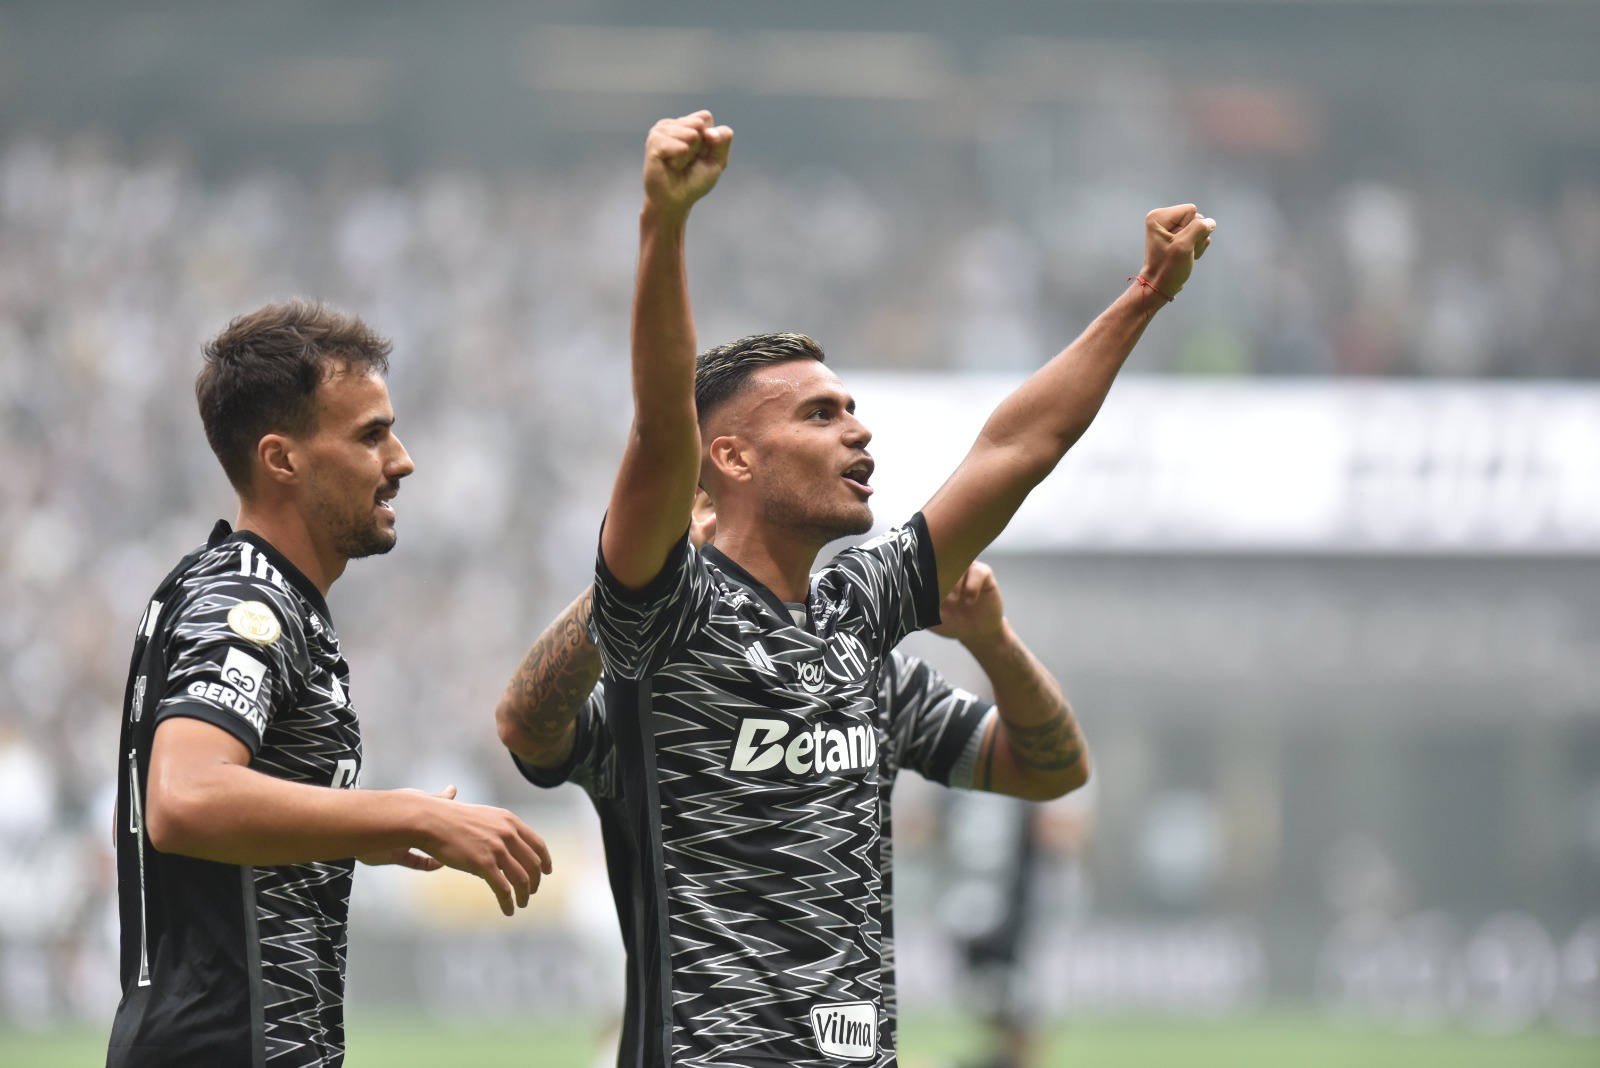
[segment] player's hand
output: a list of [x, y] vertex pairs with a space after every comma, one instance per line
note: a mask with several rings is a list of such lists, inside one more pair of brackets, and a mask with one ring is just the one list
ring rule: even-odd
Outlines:
[[974, 562], [967, 569], [941, 604], [941, 624], [930, 629], [937, 634], [967, 643], [994, 638], [1002, 633], [1004, 620], [1003, 600], [992, 569], [982, 562]]
[[542, 838], [511, 812], [495, 807], [454, 802], [455, 787], [451, 786], [435, 797], [440, 798], [428, 807], [427, 852], [447, 866], [479, 876], [493, 889], [504, 915], [513, 916], [517, 907], [525, 907], [544, 876], [553, 871], [548, 850]]
[[[401, 847], [357, 856], [357, 861], [370, 866], [401, 866], [422, 871], [432, 871], [439, 870], [445, 866], [438, 860], [410, 847]], [[455, 795], [455, 786], [450, 786], [433, 796], [451, 800]], [[407, 788], [401, 792], [421, 793], [421, 791]]]
[[1202, 215], [1192, 203], [1153, 210], [1147, 214], [1145, 222], [1145, 260], [1140, 275], [1163, 294], [1175, 297], [1189, 279], [1195, 264], [1209, 246], [1210, 237], [1216, 226], [1215, 221]]
[[421, 871], [434, 871], [445, 867], [440, 861], [416, 850], [408, 848], [400, 848], [388, 851], [362, 855], [356, 858], [362, 863], [371, 866], [402, 866]]
[[647, 136], [643, 179], [647, 209], [678, 216], [686, 214], [691, 206], [713, 188], [727, 164], [733, 133], [729, 127], [714, 125], [711, 112], [703, 110], [686, 116], [658, 121]]

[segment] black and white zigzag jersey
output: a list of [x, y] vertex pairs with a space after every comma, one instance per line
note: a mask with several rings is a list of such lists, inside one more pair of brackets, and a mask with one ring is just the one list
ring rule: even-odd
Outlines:
[[[806, 606], [787, 606], [714, 547], [697, 554], [684, 540], [649, 587], [629, 592], [597, 564], [592, 627], [606, 667], [604, 712], [591, 706], [568, 767], [528, 775], [547, 784], [569, 774], [588, 788], [601, 809], [610, 876], [629, 956], [628, 1005], [619, 1064], [631, 1068], [815, 1068], [846, 1063], [893, 1066], [892, 957], [887, 954], [884, 870], [890, 784], [902, 761], [940, 779], [970, 774], [977, 729], [989, 707], [964, 694], [933, 710], [908, 699], [892, 719], [883, 698], [886, 657], [906, 633], [937, 622], [939, 597], [933, 551], [920, 514], [910, 524], [840, 555], [813, 576]], [[917, 682], [899, 686], [906, 699]]]
[[120, 757], [117, 841], [123, 996], [113, 1025], [107, 1066], [230, 1065], [282, 1068], [341, 1065], [344, 1058], [343, 989], [352, 860], [267, 867], [241, 867], [159, 852], [151, 845], [143, 822], [150, 747], [157, 725], [171, 717], [194, 717], [225, 730], [250, 748], [252, 770], [288, 780], [340, 788], [356, 786], [361, 762], [360, 726], [348, 700], [348, 674], [324, 599], [315, 586], [262, 538], [219, 522], [206, 546], [185, 559], [151, 599], [137, 632], [127, 690]]

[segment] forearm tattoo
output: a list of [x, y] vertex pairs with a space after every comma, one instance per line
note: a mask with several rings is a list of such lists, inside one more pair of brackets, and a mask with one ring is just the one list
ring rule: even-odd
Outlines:
[[1065, 702], [1061, 702], [1055, 714], [1045, 723], [1027, 726], [1021, 726], [1002, 719], [1003, 727], [1010, 741], [1012, 750], [1020, 763], [1029, 768], [1048, 773], [1058, 773], [1070, 769], [1081, 761], [1083, 753], [1083, 743], [1075, 720]]
[[506, 691], [506, 710], [515, 724], [533, 740], [543, 743], [558, 741], [570, 728], [601, 675], [600, 655], [588, 636], [588, 624], [592, 609], [592, 590], [586, 590], [533, 642]]
[[983, 789], [992, 788], [994, 751], [999, 746], [1001, 731], [1017, 764], [1028, 771], [1046, 775], [1060, 775], [1082, 762], [1086, 747], [1074, 714], [1052, 676], [1024, 645], [1018, 642], [1011, 644], [1001, 656], [984, 665], [995, 692], [1000, 721], [982, 758], [979, 780]]

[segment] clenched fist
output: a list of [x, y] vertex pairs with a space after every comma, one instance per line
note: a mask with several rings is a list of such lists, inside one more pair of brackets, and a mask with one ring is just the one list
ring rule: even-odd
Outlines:
[[714, 125], [711, 112], [703, 110], [686, 116], [658, 121], [648, 134], [643, 174], [646, 209], [668, 215], [685, 215], [693, 204], [713, 188], [727, 164], [733, 133], [729, 127]]
[[1145, 262], [1140, 275], [1166, 297], [1175, 297], [1190, 277], [1196, 261], [1204, 254], [1216, 225], [1215, 221], [1200, 214], [1193, 203], [1152, 210], [1146, 217]]

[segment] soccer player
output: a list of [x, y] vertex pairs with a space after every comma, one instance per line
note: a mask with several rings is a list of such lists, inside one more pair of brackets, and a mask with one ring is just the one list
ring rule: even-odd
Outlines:
[[[813, 340], [798, 334], [763, 335], [716, 347], [697, 359], [683, 254], [690, 208], [715, 185], [726, 164], [733, 133], [703, 112], [655, 125], [647, 142], [632, 337], [634, 419], [600, 536], [591, 625], [602, 657], [625, 830], [614, 848], [631, 848], [639, 860], [625, 889], [639, 970], [630, 1007], [633, 1044], [623, 1063], [680, 1068], [810, 1068], [847, 1062], [892, 1065], [896, 1055], [884, 1028], [880, 839], [884, 799], [875, 726], [878, 686], [887, 653], [909, 632], [938, 623], [939, 603], [1089, 424], [1146, 325], [1186, 282], [1215, 225], [1189, 205], [1157, 210], [1146, 217], [1144, 267], [1120, 297], [1079, 337], [1000, 404], [956, 472], [910, 521], [811, 570], [822, 545], [871, 528], [869, 432]], [[1012, 731], [1003, 725], [990, 770], [992, 789], [1031, 797], [1059, 734]], [[685, 534], [697, 483], [713, 500], [719, 525], [716, 546], [695, 552]]]
[[453, 786], [439, 793], [358, 790], [362, 748], [348, 674], [324, 595], [351, 559], [387, 552], [396, 542], [394, 498], [414, 464], [392, 429], [394, 417], [383, 377], [391, 345], [358, 319], [317, 304], [296, 301], [268, 306], [236, 320], [208, 345], [195, 389], [207, 437], [240, 499], [235, 528], [220, 520], [204, 545], [185, 557], [159, 586], [137, 627], [121, 735], [116, 831], [123, 996], [112, 1027], [107, 1066], [336, 1066], [344, 1060], [343, 996], [347, 914], [354, 858], [430, 871], [448, 865], [484, 878], [508, 916], [525, 903], [552, 867], [542, 839], [507, 810], [455, 802]]
[[[962, 642], [986, 670], [1001, 708], [955, 687], [921, 659], [895, 650], [885, 662], [879, 684], [875, 725], [882, 788], [879, 847], [882, 888], [881, 988], [887, 1027], [892, 1037], [895, 1017], [892, 929], [892, 845], [889, 789], [901, 768], [910, 767], [931, 781], [966, 789], [991, 789], [995, 746], [1002, 743], [1001, 719], [1020, 732], [1054, 732], [1060, 735], [1057, 751], [1041, 759], [1039, 770], [1058, 776], [1049, 788], [1065, 792], [1083, 785], [1090, 775], [1087, 747], [1058, 683], [1018, 638], [1005, 619], [1001, 594], [991, 569], [979, 561], [940, 606], [943, 621], [934, 632]], [[616, 774], [614, 734], [608, 721], [600, 657], [587, 632], [593, 594], [587, 589], [537, 637], [503, 694], [496, 712], [498, 733], [526, 779], [543, 788], [574, 781], [588, 792], [600, 815], [606, 843], [626, 842], [626, 811]], [[607, 861], [628, 949], [630, 992], [638, 978], [637, 939], [629, 929], [636, 857], [623, 847], [608, 851]], [[710, 543], [715, 533], [715, 514], [705, 493], [697, 490], [690, 537], [697, 548]], [[637, 1049], [639, 1036], [625, 1032], [618, 1049]]]

